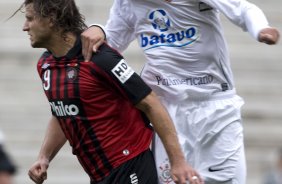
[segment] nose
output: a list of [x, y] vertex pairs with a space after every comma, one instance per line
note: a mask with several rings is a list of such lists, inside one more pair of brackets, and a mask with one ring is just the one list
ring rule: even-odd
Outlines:
[[26, 22], [25, 22], [22, 29], [24, 31], [28, 31], [28, 26]]

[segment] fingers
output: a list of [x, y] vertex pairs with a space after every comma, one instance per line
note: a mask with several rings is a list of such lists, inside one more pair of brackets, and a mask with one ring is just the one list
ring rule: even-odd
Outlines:
[[32, 181], [34, 181], [34, 183], [38, 184], [42, 184], [44, 181], [45, 180], [47, 179], [47, 172], [43, 172], [41, 173], [37, 171], [34, 171], [36, 172], [30, 170], [28, 173], [29, 176]]
[[82, 53], [85, 59], [85, 61], [90, 61], [92, 56], [92, 53], [97, 51], [97, 48], [101, 45], [98, 45], [100, 42], [88, 37], [83, 36], [81, 37], [82, 43]]
[[192, 176], [188, 179], [189, 183], [190, 184], [204, 184], [204, 182], [198, 174], [196, 172], [196, 174]]
[[90, 40], [88, 39], [84, 36], [83, 37], [83, 33], [81, 37], [82, 45], [82, 53], [85, 59], [85, 60], [89, 61], [90, 59], [88, 55], [89, 50]]
[[29, 170], [28, 174], [31, 180], [35, 182], [37, 184], [42, 184], [47, 178], [47, 167], [46, 167], [42, 165], [41, 166], [39, 165], [35, 165]]
[[186, 180], [187, 181], [185, 177], [183, 176], [179, 177], [178, 175], [178, 177], [174, 175], [171, 176], [173, 180], [176, 184], [186, 184]]
[[93, 51], [94, 52], [97, 52], [98, 48], [103, 44], [105, 36], [102, 30], [99, 28], [95, 26], [93, 27], [91, 27], [86, 30], [81, 34], [82, 48], [82, 53], [85, 59], [85, 61], [90, 61], [92, 56]]
[[190, 172], [176, 175], [171, 175], [171, 176], [173, 180], [176, 184], [204, 184], [204, 182], [200, 175], [195, 171], [194, 172]]
[[96, 52], [94, 53], [98, 52], [98, 48], [105, 42], [103, 41], [105, 40], [101, 39], [99, 40], [98, 40], [93, 43], [93, 47], [92, 48], [93, 52]]
[[260, 31], [258, 40], [261, 42], [271, 45], [276, 44], [278, 42], [279, 38], [280, 34], [279, 36], [279, 31], [275, 28], [266, 28]]
[[90, 61], [92, 56], [92, 53], [97, 51], [95, 49], [95, 51], [92, 49], [94, 44], [93, 43], [92, 41], [88, 41], [88, 46], [85, 47], [85, 53], [86, 51], [84, 58], [85, 56], [85, 61]]
[[91, 37], [93, 35], [89, 35], [92, 34], [88, 32], [90, 32], [90, 30], [86, 30], [83, 34], [82, 32], [81, 38], [82, 44], [82, 53], [85, 59], [85, 61], [90, 61], [92, 56], [92, 52], [96, 52], [97, 48], [96, 47], [98, 46], [95, 46], [95, 50], [93, 50], [94, 44], [98, 42], [97, 41], [96, 39]]
[[260, 41], [269, 45], [272, 45], [276, 43], [276, 40], [273, 35], [267, 34], [261, 34], [261, 36]]

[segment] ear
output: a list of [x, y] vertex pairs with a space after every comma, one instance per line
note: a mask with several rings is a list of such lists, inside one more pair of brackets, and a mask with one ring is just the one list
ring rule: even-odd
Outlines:
[[56, 16], [52, 15], [48, 18], [48, 24], [50, 28], [55, 26], [54, 21], [55, 23], [55, 17]]

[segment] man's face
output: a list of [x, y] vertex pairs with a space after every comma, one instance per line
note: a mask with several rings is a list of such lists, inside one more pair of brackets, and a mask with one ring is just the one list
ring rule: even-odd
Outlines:
[[52, 33], [51, 27], [52, 25], [49, 18], [43, 18], [38, 16], [34, 10], [33, 5], [33, 3], [31, 3], [26, 5], [25, 16], [26, 19], [23, 27], [23, 31], [26, 31], [30, 37], [31, 45], [32, 47], [37, 48], [47, 48], [48, 44], [48, 43], [50, 40]]

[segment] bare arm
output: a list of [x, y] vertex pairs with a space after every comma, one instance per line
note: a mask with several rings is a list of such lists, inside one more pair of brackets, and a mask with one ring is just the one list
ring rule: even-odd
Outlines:
[[49, 164], [54, 157], [64, 144], [65, 144], [66, 140], [65, 136], [62, 130], [56, 117], [52, 116], [52, 117], [49, 122], [49, 123], [43, 143], [37, 160], [31, 167], [29, 170], [29, 173], [28, 173], [30, 177], [36, 184], [40, 184], [44, 182], [47, 178], [47, 171]]
[[92, 52], [96, 52], [99, 47], [103, 42], [106, 36], [107, 43], [112, 47], [121, 53], [125, 50], [134, 39], [136, 39], [135, 30], [135, 24], [137, 20], [133, 12], [135, 10], [130, 6], [130, 2], [126, 1], [114, 1], [110, 11], [109, 18], [105, 26], [105, 28], [102, 32], [103, 27], [93, 27], [93, 26], [89, 28], [81, 34], [83, 55], [88, 62], [91, 58]]
[[[170, 161], [171, 167], [171, 171], [172, 179], [177, 183], [182, 184], [186, 184], [186, 181], [189, 180], [190, 184], [198, 184], [203, 183], [202, 179], [201, 179], [199, 174], [191, 167], [187, 164], [179, 143], [178, 140], [176, 131], [171, 119], [168, 114], [166, 110], [157, 97], [153, 91], [148, 96], [144, 98], [141, 102], [137, 104], [137, 108], [138, 108], [144, 112], [150, 120], [155, 130], [161, 139], [167, 152]], [[192, 177], [197, 176], [200, 180], [193, 180]]]

